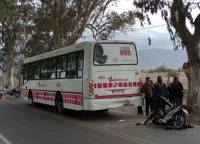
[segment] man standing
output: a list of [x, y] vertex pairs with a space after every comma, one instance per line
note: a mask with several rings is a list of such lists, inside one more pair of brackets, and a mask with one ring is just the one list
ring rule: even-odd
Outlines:
[[180, 106], [178, 105], [182, 105], [183, 101], [183, 91], [182, 93], [183, 87], [181, 82], [179, 82], [178, 77], [174, 77], [174, 79], [172, 85], [173, 90], [174, 100], [175, 107]]
[[150, 115], [149, 114], [149, 106], [152, 112], [153, 108], [152, 95], [153, 84], [151, 84], [150, 79], [149, 77], [146, 77], [146, 81], [143, 85], [141, 91], [141, 92], [145, 93], [145, 97], [146, 109], [146, 116]]
[[170, 103], [174, 106], [173, 107], [175, 106], [174, 102], [174, 98], [173, 91], [172, 83], [169, 83], [168, 85], [169, 99]]
[[140, 114], [144, 115], [143, 114], [142, 106], [139, 106], [137, 107], [138, 111], [138, 115]]
[[161, 96], [162, 96], [166, 98], [168, 98], [168, 90], [166, 84], [162, 82], [162, 77], [160, 76], [157, 77], [157, 81], [154, 85], [153, 94], [153, 100], [155, 100], [159, 98]]

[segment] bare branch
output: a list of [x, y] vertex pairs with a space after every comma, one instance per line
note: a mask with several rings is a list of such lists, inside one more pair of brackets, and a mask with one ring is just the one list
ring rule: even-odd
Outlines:
[[171, 20], [172, 24], [176, 30], [179, 34], [180, 38], [181, 36], [182, 41], [186, 42], [192, 39], [192, 35], [188, 28], [187, 29], [186, 22], [186, 17], [189, 5], [187, 5], [184, 9], [184, 6], [182, 0], [175, 0], [171, 8]]

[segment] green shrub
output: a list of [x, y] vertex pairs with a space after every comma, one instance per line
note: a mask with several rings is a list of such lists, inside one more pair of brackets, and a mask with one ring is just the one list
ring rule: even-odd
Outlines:
[[162, 65], [163, 66], [160, 66], [154, 71], [159, 72], [168, 72], [169, 70], [166, 66]]
[[154, 73], [156, 71], [154, 69], [150, 69], [149, 72], [150, 73]]
[[178, 71], [180, 72], [184, 72], [183, 68], [179, 68]]

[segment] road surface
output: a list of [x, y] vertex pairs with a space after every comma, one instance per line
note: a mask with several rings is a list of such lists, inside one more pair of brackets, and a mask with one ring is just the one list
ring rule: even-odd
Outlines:
[[[36, 107], [32, 106], [30, 102], [26, 102], [21, 98], [17, 99], [14, 97], [6, 97], [5, 101], [0, 100], [0, 144], [69, 144], [129, 144], [175, 144], [179, 143], [184, 144], [200, 144], [200, 127], [196, 126], [194, 128], [181, 130], [166, 130], [162, 127], [151, 124], [143, 125], [144, 124], [136, 125], [136, 122], [142, 122], [142, 119], [136, 116], [125, 113], [118, 112], [111, 110], [107, 112], [103, 113], [91, 112], [83, 112], [67, 111], [63, 116], [57, 113], [54, 107], [50, 106], [40, 105]], [[125, 121], [118, 122], [123, 119]]]

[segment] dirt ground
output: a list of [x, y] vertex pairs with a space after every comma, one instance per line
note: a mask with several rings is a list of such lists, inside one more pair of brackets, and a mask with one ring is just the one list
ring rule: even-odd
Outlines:
[[[113, 111], [118, 111], [130, 114], [136, 115], [135, 119], [136, 117], [136, 120], [134, 121], [140, 122], [144, 122], [146, 120], [145, 113], [145, 106], [143, 106], [143, 109], [142, 107], [144, 114], [142, 115], [137, 115], [137, 107], [131, 106], [124, 106], [122, 107], [113, 109], [115, 110]], [[196, 109], [195, 112], [190, 112], [189, 110], [189, 116], [187, 116], [187, 121], [189, 124], [198, 125], [200, 126], [200, 109]]]
[[[187, 122], [191, 124], [200, 125], [200, 108], [195, 108], [195, 110], [194, 111], [190, 111], [189, 109], [188, 113], [189, 111], [189, 116], [187, 118]], [[159, 73], [155, 72], [157, 73], [142, 73], [142, 77], [144, 80], [146, 76], [150, 77], [153, 81], [153, 82], [157, 82], [156, 81], [157, 76], [162, 76], [163, 80], [163, 82], [167, 84], [168, 75], [167, 71], [166, 73]], [[183, 104], [186, 104], [187, 96], [187, 91], [188, 87], [187, 83], [187, 79], [184, 72], [180, 72], [179, 75], [179, 81], [183, 84], [184, 90]], [[137, 107], [131, 106], [125, 106], [118, 108], [114, 109], [114, 110], [127, 113], [133, 114], [137, 115]], [[138, 115], [138, 120], [144, 120], [145, 114], [145, 106], [143, 106], [143, 110], [144, 114], [143, 119], [141, 119], [141, 114], [139, 117]], [[173, 77], [170, 77], [169, 80], [169, 82], [171, 82], [173, 81]]]

